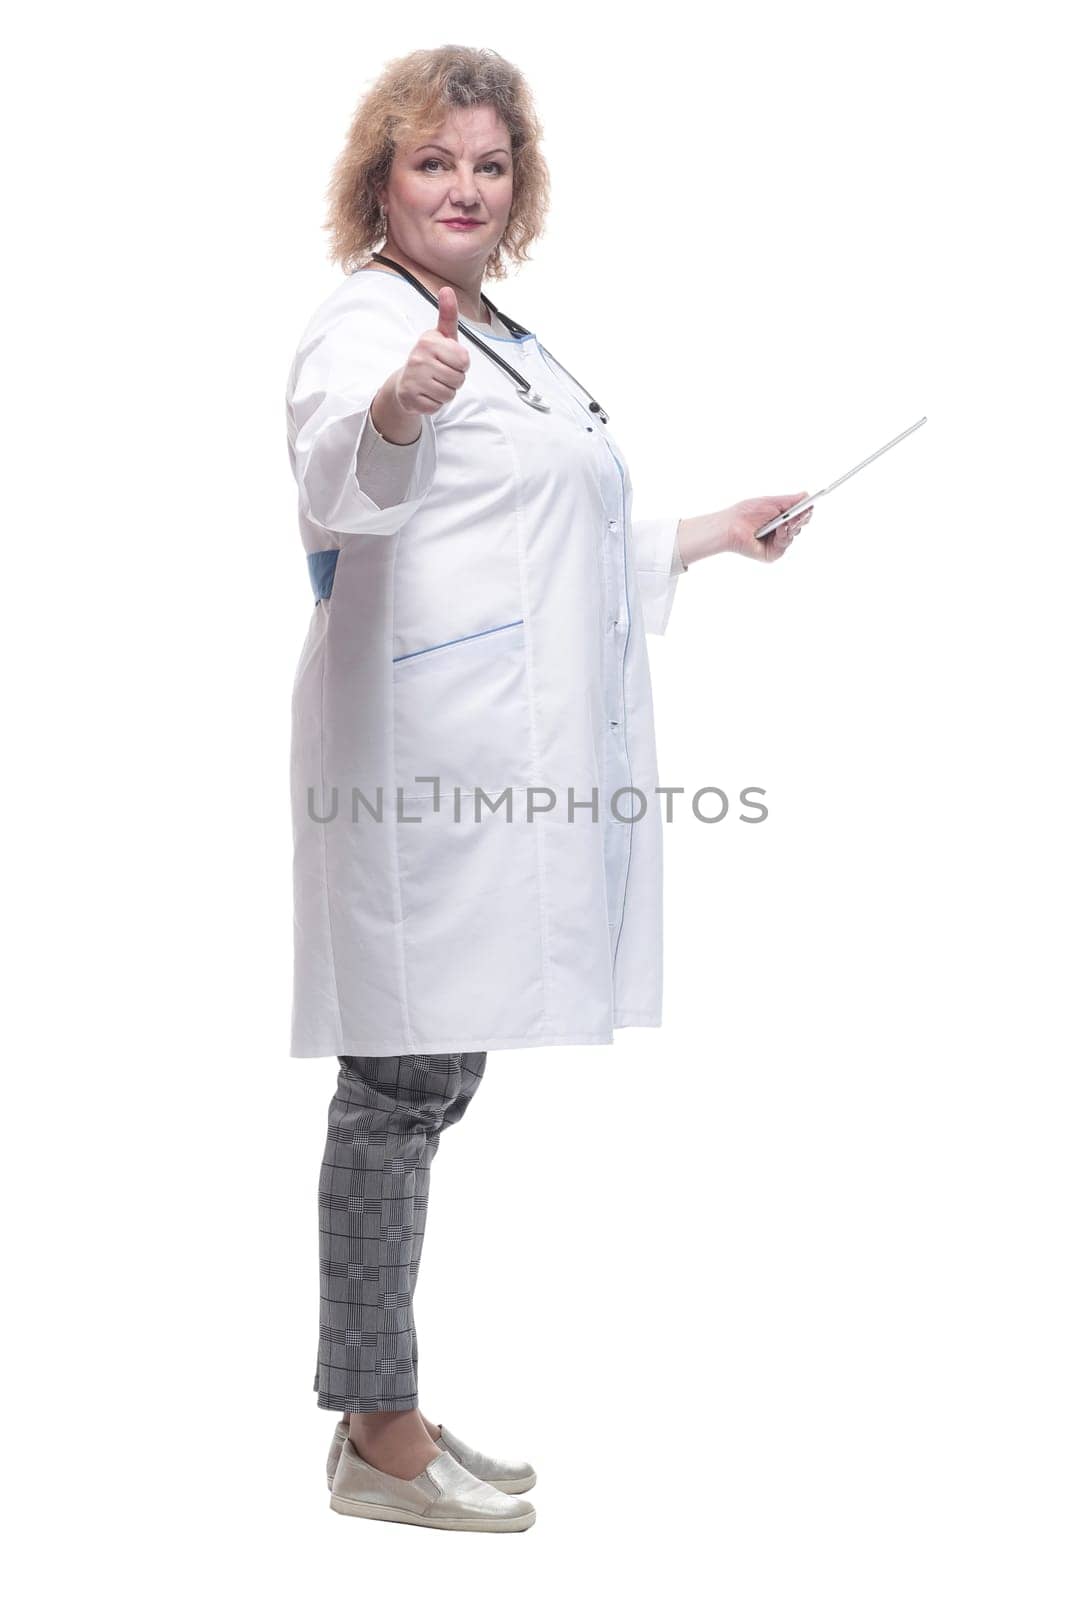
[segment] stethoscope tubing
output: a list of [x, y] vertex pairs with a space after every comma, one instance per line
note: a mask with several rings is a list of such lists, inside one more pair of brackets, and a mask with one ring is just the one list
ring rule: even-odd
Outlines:
[[[533, 388], [529, 381], [500, 355], [475, 334], [463, 321], [459, 320], [458, 325], [468, 339], [510, 376], [518, 387], [520, 398], [537, 410], [550, 411], [550, 407]], [[416, 290], [439, 309], [439, 300], [412, 273], [395, 261], [376, 251], [371, 253], [376, 260], [391, 267], [407, 279]], [[586, 388], [548, 350], [543, 351], [589, 397], [589, 408], [605, 425], [608, 420], [607, 414]], [[500, 319], [512, 334], [528, 335], [532, 332], [500, 311], [483, 293], [482, 298], [487, 307]]]

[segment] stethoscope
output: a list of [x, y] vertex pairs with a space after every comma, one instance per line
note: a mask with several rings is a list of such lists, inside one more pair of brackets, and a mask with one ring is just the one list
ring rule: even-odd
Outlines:
[[[469, 339], [511, 377], [518, 387], [520, 399], [541, 412], [549, 412], [551, 407], [541, 394], [535, 391], [527, 379], [477, 336], [460, 320], [458, 325]], [[376, 251], [371, 253], [376, 260], [390, 266], [404, 277], [435, 307], [440, 306], [437, 298], [410, 272], [398, 263]], [[589, 408], [605, 425], [608, 420], [607, 414], [586, 388], [541, 345], [543, 352], [589, 396]], [[513, 335], [527, 335], [532, 332], [504, 314], [482, 293], [484, 304], [494, 313]]]

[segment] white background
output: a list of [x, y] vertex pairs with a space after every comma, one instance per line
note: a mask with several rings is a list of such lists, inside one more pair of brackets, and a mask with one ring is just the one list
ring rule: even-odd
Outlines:
[[[1064, 540], [1061, 85], [1044, 7], [654, 6], [631, 18], [605, 7], [306, 5], [57, 6], [17, 24], [3, 98], [9, 163], [5, 368], [8, 1004], [5, 1028], [6, 1511], [22, 1537], [19, 1593], [69, 1592], [92, 1574], [113, 1595], [435, 1593], [539, 1597], [559, 1586], [760, 1600], [1062, 1596], [1065, 1426], [1062, 741]], [[283, 388], [296, 338], [340, 273], [325, 260], [324, 188], [359, 98], [389, 58], [450, 41], [493, 47], [525, 71], [545, 125], [554, 205], [533, 263], [488, 295], [538, 334], [606, 406], [634, 476], [637, 515], [707, 512], [753, 495], [818, 489], [925, 413], [928, 424], [827, 499], [781, 563], [717, 556], [683, 575], [667, 635], [651, 642], [662, 783], [767, 789], [768, 822], [667, 827], [665, 1025], [620, 1032], [613, 1047], [495, 1051], [465, 1121], [442, 1137], [417, 1298], [422, 1408], [480, 1447], [534, 1460], [538, 1521], [521, 1542], [443, 1536], [329, 1514], [322, 1469], [333, 1416], [315, 1408], [317, 1177], [336, 1062], [290, 1060], [289, 693], [312, 602], [284, 443]]]

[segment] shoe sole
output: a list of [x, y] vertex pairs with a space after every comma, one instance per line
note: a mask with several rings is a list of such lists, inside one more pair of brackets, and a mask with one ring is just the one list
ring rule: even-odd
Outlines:
[[493, 1533], [525, 1530], [534, 1523], [537, 1513], [533, 1510], [519, 1516], [503, 1519], [471, 1518], [449, 1519], [431, 1519], [403, 1508], [376, 1503], [347, 1499], [331, 1493], [330, 1508], [341, 1514], [376, 1520], [384, 1520], [446, 1531], [480, 1531]]
[[521, 1494], [533, 1488], [537, 1481], [536, 1474], [532, 1473], [528, 1477], [514, 1480], [484, 1480], [491, 1486], [502, 1492], [510, 1494]]

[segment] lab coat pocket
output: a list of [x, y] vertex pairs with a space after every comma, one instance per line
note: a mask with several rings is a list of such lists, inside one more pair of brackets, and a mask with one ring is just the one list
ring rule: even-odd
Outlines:
[[531, 782], [531, 724], [527, 686], [524, 618], [396, 657], [393, 663], [395, 780], [409, 798], [429, 801], [433, 796], [433, 779], [438, 778], [443, 800], [448, 801], [454, 788], [467, 795], [479, 787], [489, 796], [509, 787], [522, 788]]

